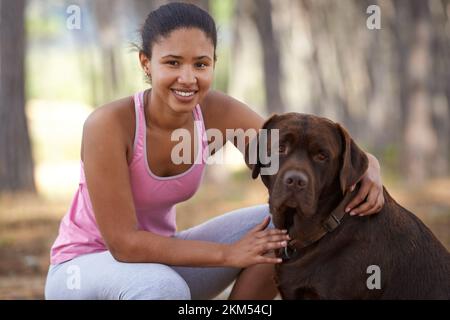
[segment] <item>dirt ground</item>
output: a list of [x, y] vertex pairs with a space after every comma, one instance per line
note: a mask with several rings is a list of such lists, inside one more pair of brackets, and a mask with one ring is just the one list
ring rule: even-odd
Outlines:
[[[57, 234], [60, 219], [69, 206], [71, 199], [48, 200], [37, 197], [21, 196], [23, 197], [0, 197], [0, 299], [43, 299], [44, 284], [49, 262], [49, 250]], [[218, 187], [216, 182], [210, 182], [203, 185], [193, 199], [178, 206], [178, 226], [180, 230], [193, 226], [219, 214], [241, 207], [267, 202], [267, 192], [259, 181], [252, 181], [247, 177], [237, 176]], [[430, 181], [417, 188], [413, 188], [403, 185], [387, 185], [389, 191], [398, 202], [421, 218], [447, 248], [450, 249], [450, 179], [443, 179]]]

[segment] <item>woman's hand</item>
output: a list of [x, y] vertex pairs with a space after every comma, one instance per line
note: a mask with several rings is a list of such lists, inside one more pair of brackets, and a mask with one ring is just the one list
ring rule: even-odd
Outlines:
[[270, 215], [263, 220], [263, 221], [250, 231], [240, 240], [228, 246], [225, 255], [226, 264], [233, 267], [244, 268], [257, 264], [274, 264], [282, 262], [281, 259], [265, 256], [269, 251], [287, 246], [287, 241], [290, 239], [286, 230], [272, 229], [266, 229], [270, 221]]
[[[382, 209], [384, 204], [383, 187], [381, 179], [380, 165], [377, 159], [372, 154], [367, 154], [369, 161], [369, 165], [367, 170], [363, 177], [360, 179], [361, 185], [358, 192], [348, 205], [346, 209], [347, 214], [349, 211], [351, 216], [356, 215], [362, 216], [369, 215], [379, 212]], [[350, 189], [353, 190], [355, 185]]]

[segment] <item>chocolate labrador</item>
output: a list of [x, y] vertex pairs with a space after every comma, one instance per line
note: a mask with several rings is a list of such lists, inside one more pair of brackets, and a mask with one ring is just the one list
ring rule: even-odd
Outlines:
[[[401, 206], [384, 190], [385, 205], [379, 213], [363, 217], [350, 216], [343, 211], [359, 187], [351, 193], [350, 187], [359, 181], [368, 168], [367, 155], [358, 147], [342, 126], [327, 119], [311, 115], [292, 113], [273, 116], [266, 121], [263, 128], [268, 130], [279, 129], [279, 147], [272, 151], [273, 142], [259, 143], [258, 148], [267, 148], [271, 156], [278, 154], [279, 168], [276, 174], [260, 176], [269, 192], [269, 203], [275, 227], [282, 229], [287, 229], [291, 238], [286, 249], [277, 251], [277, 255], [283, 258], [283, 262], [276, 266], [276, 281], [283, 299], [450, 299], [450, 254], [426, 226], [413, 214]], [[247, 164], [252, 168], [252, 177], [256, 179], [264, 166], [260, 161], [250, 164], [246, 155]]]

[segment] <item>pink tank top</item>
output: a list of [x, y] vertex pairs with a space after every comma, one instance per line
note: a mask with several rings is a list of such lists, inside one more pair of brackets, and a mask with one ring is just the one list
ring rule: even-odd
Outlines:
[[[200, 106], [196, 106], [193, 113], [197, 142], [197, 153], [194, 164], [186, 171], [178, 175], [167, 177], [159, 177], [152, 173], [148, 165], [147, 155], [146, 130], [143, 102], [143, 92], [135, 94], [134, 99], [136, 119], [136, 130], [133, 149], [133, 157], [129, 167], [129, 171], [131, 186], [139, 229], [149, 231], [164, 236], [172, 236], [176, 231], [175, 205], [192, 197], [198, 189], [203, 177], [204, 171], [207, 147], [206, 133]], [[89, 196], [84, 173], [83, 161], [81, 164], [81, 169], [79, 186], [68, 211], [63, 218], [61, 222], [58, 235], [51, 249], [50, 256], [50, 261], [53, 265], [67, 261], [84, 254], [105, 251], [107, 248], [98, 228]], [[157, 146], [150, 146], [150, 150], [158, 150]]]

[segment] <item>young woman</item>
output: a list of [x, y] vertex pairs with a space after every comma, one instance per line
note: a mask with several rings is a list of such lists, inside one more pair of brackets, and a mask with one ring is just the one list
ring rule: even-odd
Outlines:
[[[208, 13], [193, 5], [177, 3], [162, 6], [148, 15], [142, 30], [142, 49], [139, 53], [140, 62], [152, 85], [151, 89], [111, 103], [94, 111], [84, 125], [81, 155], [81, 177], [79, 187], [69, 210], [61, 222], [58, 236], [51, 250], [51, 263], [47, 278], [45, 295], [47, 299], [211, 299], [236, 280], [230, 299], [272, 299], [277, 293], [273, 280], [274, 264], [281, 262], [270, 253], [275, 249], [285, 246], [289, 238], [285, 230], [276, 230], [270, 223], [268, 205], [240, 209], [220, 216], [188, 230], [176, 232], [175, 219], [175, 205], [190, 198], [200, 186], [205, 166], [205, 161], [198, 161], [206, 149], [208, 141], [201, 139], [206, 129], [214, 128], [225, 134], [225, 129], [260, 129], [264, 120], [244, 104], [222, 93], [210, 90], [216, 57], [217, 37], [215, 23]], [[369, 155], [370, 166], [362, 181], [360, 191], [350, 205], [353, 214], [373, 214], [381, 209], [383, 202], [379, 165], [376, 159]], [[175, 164], [171, 159], [171, 151], [176, 142], [171, 141], [171, 133], [181, 127], [194, 138], [191, 147], [191, 164]]]

